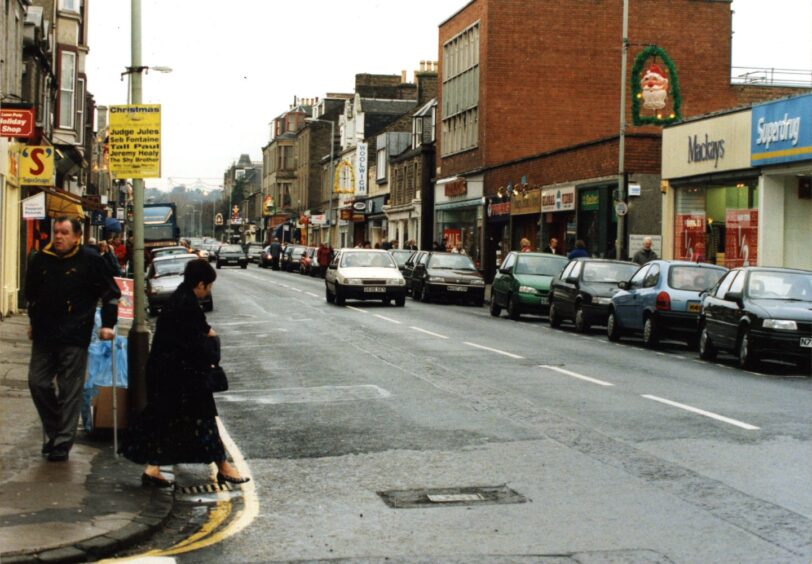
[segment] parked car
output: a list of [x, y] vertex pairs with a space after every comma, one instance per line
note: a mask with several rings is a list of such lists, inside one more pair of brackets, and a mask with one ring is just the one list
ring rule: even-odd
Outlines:
[[384, 303], [394, 302], [397, 307], [405, 306], [406, 285], [394, 259], [387, 251], [375, 249], [345, 249], [338, 252], [328, 267], [325, 277], [325, 290], [327, 302], [343, 305], [347, 299], [364, 300], [380, 300]]
[[259, 263], [260, 258], [263, 248], [263, 243], [250, 243], [247, 245], [246, 252], [248, 262], [255, 263]]
[[213, 262], [217, 260], [217, 256], [219, 252], [219, 250], [224, 244], [220, 242], [216, 242], [209, 245], [209, 254], [208, 258], [209, 262]]
[[263, 248], [258, 262], [258, 266], [262, 268], [270, 268], [272, 263], [272, 259], [270, 251], [270, 245], [268, 245]]
[[628, 281], [617, 283], [621, 290], [612, 297], [607, 322], [607, 337], [612, 341], [617, 341], [625, 334], [641, 332], [645, 346], [656, 347], [660, 339], [665, 337], [685, 339], [691, 347], [696, 346], [699, 315], [701, 308], [701, 293], [714, 286], [727, 270], [715, 265], [682, 261], [656, 260], [641, 266]]
[[307, 248], [306, 246], [295, 244], [291, 244], [286, 247], [281, 259], [281, 268], [283, 271], [290, 272], [298, 271], [301, 257]]
[[471, 302], [480, 308], [484, 303], [484, 296], [485, 284], [484, 279], [477, 269], [470, 257], [466, 255], [447, 252], [427, 252], [415, 266], [411, 276], [412, 286], [412, 297], [424, 302], [428, 302], [434, 299], [463, 302]]
[[168, 247], [164, 247], [156, 248], [151, 251], [151, 255], [153, 260], [157, 258], [169, 255], [177, 255], [190, 254], [188, 248], [183, 246], [172, 246]]
[[567, 263], [567, 259], [562, 256], [544, 253], [510, 252], [505, 258], [495, 275], [492, 287], [490, 314], [497, 317], [501, 314], [502, 308], [506, 308], [510, 319], [518, 320], [523, 312], [540, 315], [547, 315], [549, 308], [549, 296], [552, 279], [560, 273]]
[[248, 263], [248, 258], [240, 245], [236, 244], [227, 244], [220, 247], [217, 254], [216, 263], [216, 268], [219, 269], [223, 266], [238, 266], [246, 270]]
[[317, 247], [306, 247], [299, 260], [299, 274], [306, 275], [313, 277], [318, 273], [317, 262]]
[[[172, 254], [154, 258], [147, 271], [146, 280], [146, 290], [148, 302], [148, 310], [151, 315], [157, 315], [166, 302], [182, 282], [184, 270], [188, 262], [199, 258], [196, 254]], [[211, 311], [213, 307], [213, 300], [210, 294], [200, 302], [205, 311]]]
[[731, 270], [703, 297], [700, 321], [699, 354], [704, 359], [714, 359], [720, 350], [729, 351], [737, 355], [739, 367], [750, 368], [765, 358], [792, 360], [803, 370], [809, 372], [812, 359], [812, 271], [759, 267], [744, 267]]
[[412, 280], [413, 273], [416, 265], [421, 263], [425, 264], [425, 261], [428, 259], [429, 251], [422, 251], [418, 250], [413, 252], [410, 256], [404, 263], [403, 267], [399, 269], [404, 277], [407, 285], [407, 293], [411, 294], [413, 289]]
[[639, 267], [637, 264], [624, 261], [585, 258], [570, 261], [561, 273], [552, 282], [550, 300], [549, 319], [551, 327], [558, 327], [563, 320], [570, 320], [574, 323], [576, 331], [582, 332], [588, 330], [592, 324], [605, 325], [607, 320], [612, 296], [619, 291], [618, 282], [629, 280]]

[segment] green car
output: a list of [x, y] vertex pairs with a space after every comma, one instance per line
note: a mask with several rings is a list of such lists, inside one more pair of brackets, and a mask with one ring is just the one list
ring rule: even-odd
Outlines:
[[498, 317], [501, 313], [502, 308], [506, 308], [510, 319], [518, 319], [522, 313], [531, 313], [539, 315], [547, 315], [549, 310], [549, 297], [552, 280], [561, 272], [568, 262], [567, 257], [544, 253], [510, 252], [497, 272], [492, 285], [490, 312], [492, 316]]

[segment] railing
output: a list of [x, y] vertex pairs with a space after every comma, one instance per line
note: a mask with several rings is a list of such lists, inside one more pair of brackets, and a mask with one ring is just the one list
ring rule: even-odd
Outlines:
[[740, 84], [770, 86], [805, 87], [812, 87], [812, 70], [747, 67], [731, 67], [731, 80], [732, 84]]

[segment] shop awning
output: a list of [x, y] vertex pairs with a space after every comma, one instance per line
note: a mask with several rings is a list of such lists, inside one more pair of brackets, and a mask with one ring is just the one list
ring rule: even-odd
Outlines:
[[464, 208], [478, 207], [483, 205], [483, 198], [479, 197], [478, 198], [465, 200], [461, 201], [447, 202], [435, 204], [435, 210], [446, 210]]
[[81, 197], [73, 194], [50, 187], [42, 187], [42, 191], [46, 192], [46, 212], [49, 217], [53, 218], [65, 216], [68, 217], [84, 218], [85, 214], [82, 205]]

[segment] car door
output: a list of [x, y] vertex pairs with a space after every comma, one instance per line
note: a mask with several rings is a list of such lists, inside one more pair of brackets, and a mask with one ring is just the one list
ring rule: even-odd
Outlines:
[[569, 275], [570, 282], [564, 281], [566, 284], [566, 293], [561, 304], [562, 308], [558, 309], [563, 317], [573, 319], [575, 315], [575, 303], [579, 293], [578, 284], [575, 280], [580, 280], [584, 265], [583, 261], [575, 260]]
[[502, 264], [496, 274], [492, 287], [492, 298], [498, 306], [506, 307], [507, 301], [507, 295], [510, 293], [513, 277], [512, 271], [517, 261], [517, 253], [511, 252], [505, 258]]
[[645, 316], [643, 312], [653, 312], [656, 307], [656, 302], [657, 296], [661, 290], [660, 283], [666, 274], [666, 269], [657, 263], [652, 263], [644, 278], [642, 287], [637, 294], [639, 303], [638, 312], [634, 316], [630, 328], [638, 328], [642, 329]]
[[712, 340], [717, 346], [721, 344], [723, 340], [723, 316], [722, 312], [723, 306], [722, 302], [732, 283], [739, 271], [735, 270], [727, 273], [720, 279], [716, 286], [707, 292], [702, 301], [702, 309], [701, 316], [704, 324]]
[[563, 314], [566, 302], [571, 299], [570, 294], [574, 288], [573, 284], [566, 282], [567, 278], [571, 276], [571, 273], [575, 266], [576, 261], [573, 260], [568, 263], [559, 275], [553, 281], [551, 285], [551, 304], [554, 300], [556, 304], [556, 311]]
[[741, 305], [741, 301], [731, 300], [726, 300], [725, 296], [730, 293], [735, 293], [742, 296], [746, 281], [747, 275], [747, 271], [739, 270], [736, 276], [732, 281], [730, 286], [725, 293], [720, 296], [719, 303], [719, 307], [717, 316], [719, 321], [719, 337], [718, 346], [730, 350], [735, 348], [738, 335], [739, 323], [743, 313]]
[[337, 269], [340, 259], [340, 253], [336, 253], [332, 260], [329, 264], [326, 270], [325, 275], [325, 283], [328, 288], [333, 292], [335, 291], [335, 282], [337, 274]]
[[427, 265], [432, 253], [428, 252], [424, 252], [417, 260], [412, 276], [412, 290], [413, 294], [422, 290], [422, 288], [426, 281], [427, 275]]
[[643, 287], [643, 283], [651, 267], [649, 263], [639, 269], [632, 277], [629, 281], [625, 292], [620, 292], [613, 300], [616, 313], [623, 327], [631, 329], [642, 327], [642, 305], [639, 294]]

